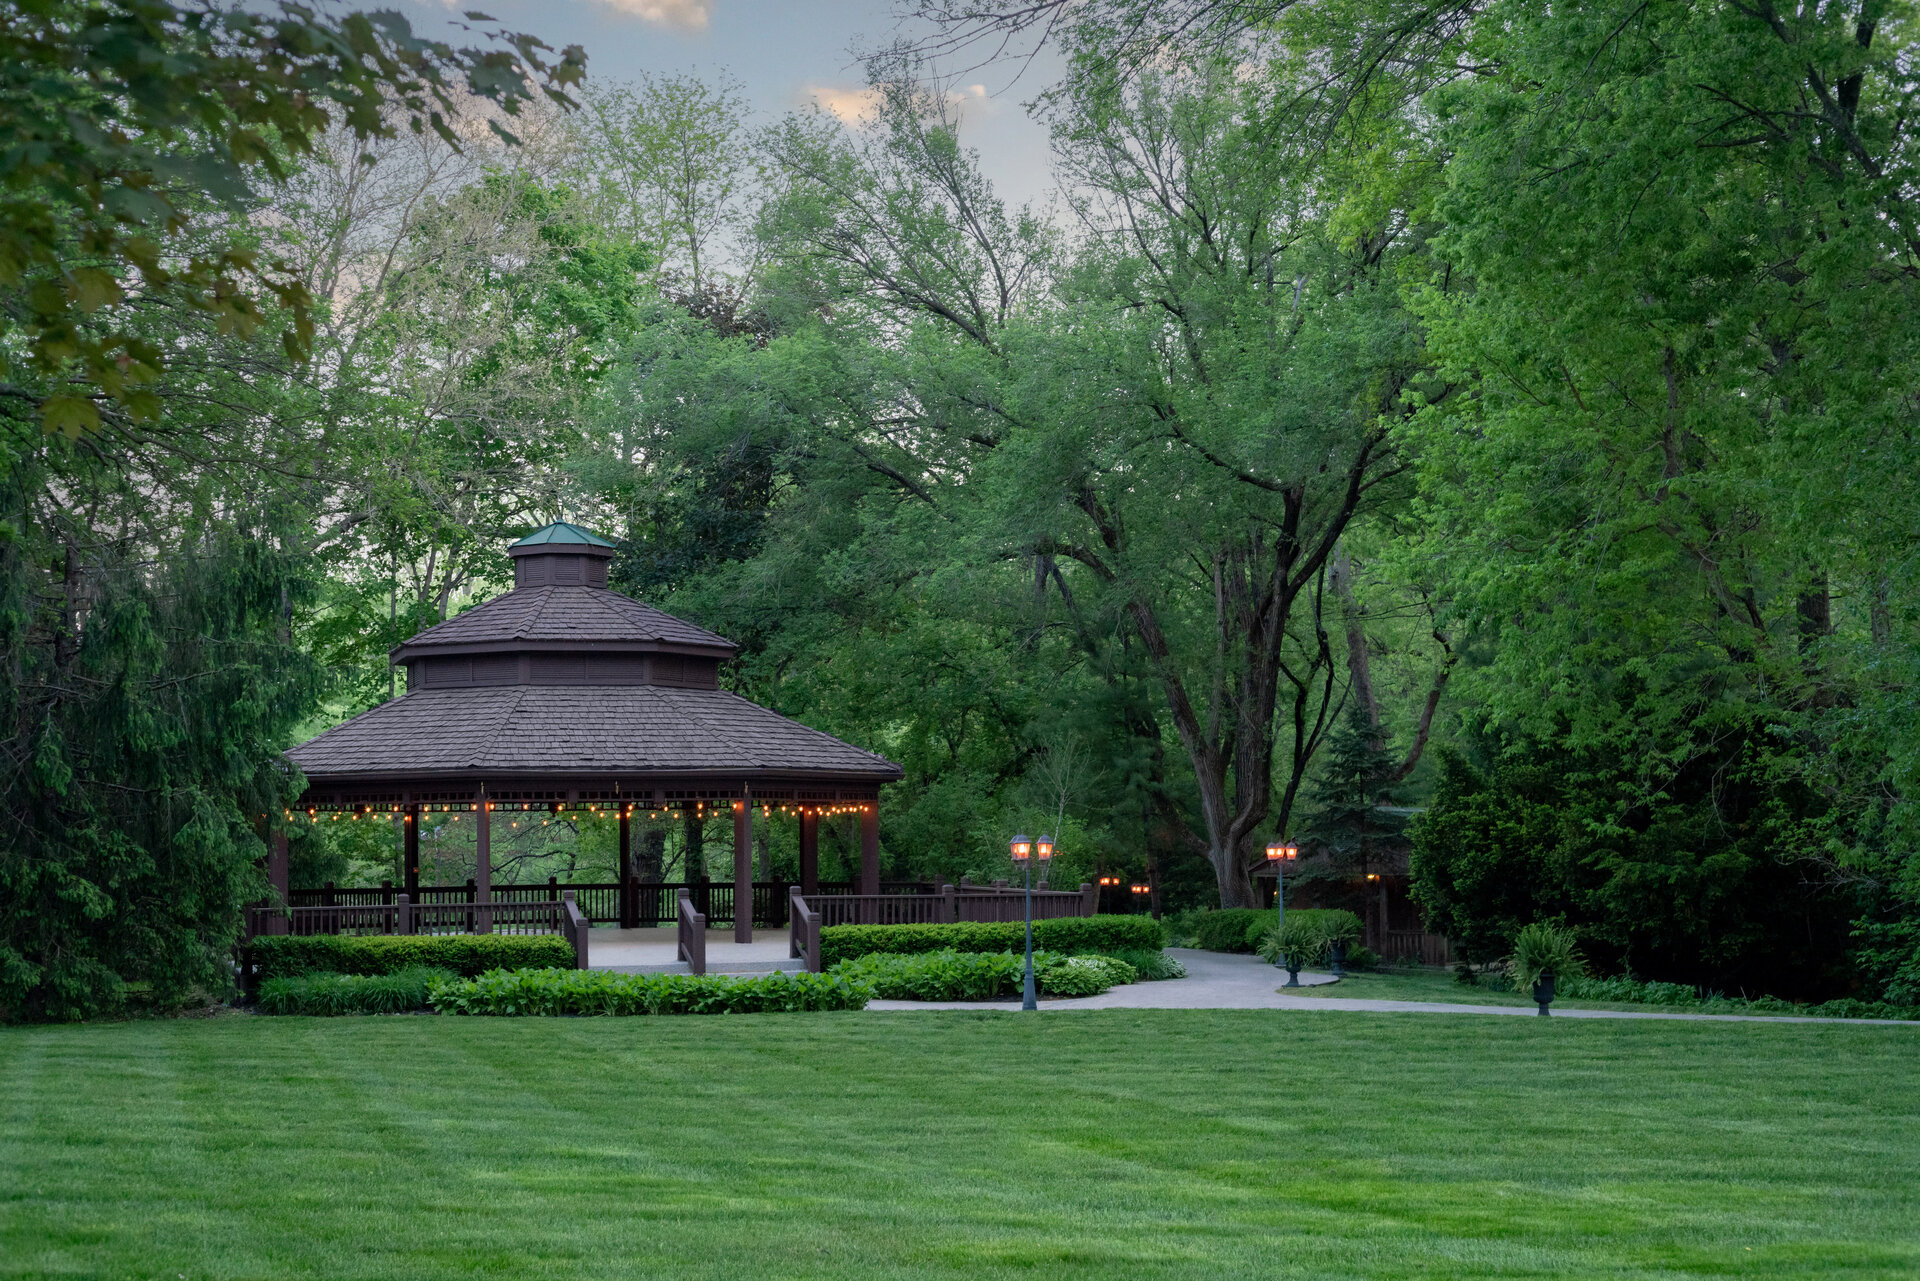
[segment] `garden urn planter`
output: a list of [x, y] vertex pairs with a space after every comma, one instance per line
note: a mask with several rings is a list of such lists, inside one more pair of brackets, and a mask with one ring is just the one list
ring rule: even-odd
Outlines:
[[1551, 970], [1542, 972], [1532, 985], [1532, 999], [1537, 1003], [1539, 1016], [1545, 1017], [1549, 1016], [1549, 1007], [1555, 996], [1555, 976]]
[[1330, 944], [1331, 973], [1336, 979], [1344, 976], [1343, 966], [1346, 955], [1346, 945], [1344, 941], [1335, 941]]

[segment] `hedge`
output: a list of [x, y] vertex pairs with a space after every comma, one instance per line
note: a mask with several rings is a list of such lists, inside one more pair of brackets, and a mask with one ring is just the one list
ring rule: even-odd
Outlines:
[[[983, 953], [946, 949], [922, 953], [870, 953], [835, 964], [832, 974], [869, 987], [877, 998], [932, 1001], [998, 1000], [1020, 995], [1024, 976], [1024, 953], [1005, 952]], [[1071, 956], [1049, 951], [1036, 951], [1034, 959], [1037, 989], [1046, 995], [1095, 996], [1115, 985], [1135, 982], [1138, 976], [1134, 967], [1116, 958], [1097, 955]]]
[[451, 971], [417, 965], [394, 973], [368, 976], [328, 973], [268, 979], [262, 982], [258, 1005], [263, 1014], [329, 1016], [364, 1014], [390, 1014], [425, 1010], [428, 1006], [428, 989], [433, 982], [456, 979]]
[[[846, 925], [825, 927], [821, 932], [822, 963], [829, 968], [841, 961], [873, 953], [919, 953], [946, 950], [961, 952], [1024, 951], [1024, 922], [893, 925]], [[1145, 915], [1102, 915], [1037, 921], [1033, 924], [1035, 948], [1065, 953], [1100, 952], [1128, 949], [1160, 950], [1166, 943], [1161, 923]]]
[[1275, 924], [1275, 912], [1257, 909], [1240, 908], [1210, 911], [1201, 916], [1195, 926], [1195, 946], [1204, 950], [1241, 953], [1255, 951], [1261, 933]]
[[488, 935], [312, 936], [265, 936], [254, 939], [248, 947], [248, 961], [259, 980], [325, 973], [360, 975], [389, 974], [417, 966], [441, 968], [462, 976], [472, 976], [496, 969], [570, 968], [574, 962], [573, 946], [559, 935]]
[[445, 980], [429, 985], [428, 1002], [441, 1014], [510, 1016], [547, 1015], [657, 1015], [791, 1012], [864, 1009], [872, 990], [836, 975], [780, 972], [748, 976], [720, 975], [634, 974], [566, 969], [491, 970], [475, 978]]

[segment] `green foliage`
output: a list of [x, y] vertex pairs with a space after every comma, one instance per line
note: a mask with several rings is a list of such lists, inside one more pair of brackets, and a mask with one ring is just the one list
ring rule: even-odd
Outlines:
[[1909, 264], [1920, 136], [1905, 105], [1915, 91], [1912, 12], [1859, 5], [1772, 9], [1685, 5], [1637, 9], [1583, 2], [1546, 7], [1507, 2], [1482, 11], [1464, 45], [1491, 74], [1457, 79], [1425, 100], [1447, 158], [1433, 209], [1432, 271], [1414, 297], [1433, 353], [1475, 393], [1418, 414], [1408, 428], [1422, 466], [1422, 532], [1403, 560], [1447, 601], [1441, 620], [1475, 655], [1460, 681], [1479, 781], [1445, 781], [1424, 845], [1423, 901], [1472, 960], [1499, 956], [1525, 921], [1567, 919], [1602, 966], [1717, 987], [1834, 994], [1864, 977], [1889, 992], [1912, 982], [1920, 910], [1911, 807], [1920, 789], [1914, 704], [1920, 583], [1910, 545], [1920, 498], [1910, 387], [1920, 366], [1920, 321]]
[[1063, 997], [1084, 997], [1102, 994], [1113, 986], [1134, 981], [1135, 973], [1129, 965], [1109, 957], [1089, 955], [1054, 959], [1043, 968], [1039, 956], [1035, 958], [1036, 984], [1044, 994]]
[[1507, 963], [1507, 972], [1519, 989], [1528, 989], [1546, 973], [1551, 972], [1556, 978], [1580, 976], [1585, 970], [1585, 963], [1578, 950], [1575, 931], [1553, 922], [1533, 922], [1523, 927], [1515, 935], [1512, 954]]
[[1138, 981], [1161, 981], [1185, 978], [1188, 972], [1180, 961], [1167, 955], [1164, 951], [1132, 948], [1119, 948], [1103, 953], [1134, 968]]
[[575, 962], [572, 945], [556, 935], [477, 935], [343, 936], [265, 936], [254, 939], [247, 949], [247, 962], [260, 980], [328, 973], [355, 975], [384, 975], [422, 966], [438, 968], [469, 978], [493, 969], [567, 968]]
[[[241, 904], [263, 892], [264, 818], [295, 798], [297, 785], [276, 748], [318, 699], [322, 675], [279, 633], [286, 606], [310, 590], [305, 563], [275, 550], [268, 530], [246, 539], [216, 530], [172, 547], [156, 566], [92, 562], [81, 546], [55, 551], [61, 528], [0, 523], [0, 717], [7, 767], [0, 771], [0, 807], [9, 817], [9, 834], [0, 844], [0, 1018], [76, 1020], [118, 1010], [128, 982], [145, 984], [151, 1002], [162, 1007], [195, 994], [222, 995]], [[26, 465], [7, 473], [0, 452], [0, 487], [12, 512], [39, 504], [27, 481], [58, 485]]]
[[1469, 962], [1486, 962], [1508, 954], [1523, 925], [1556, 917], [1578, 930], [1599, 967], [1695, 984], [1822, 995], [1846, 990], [1854, 977], [1843, 961], [1854, 892], [1829, 885], [1808, 885], [1791, 847], [1791, 808], [1816, 803], [1790, 778], [1775, 781], [1755, 754], [1766, 749], [1747, 737], [1728, 737], [1674, 770], [1660, 795], [1644, 797], [1637, 764], [1594, 753], [1564, 753], [1532, 741], [1483, 773], [1455, 754], [1445, 757], [1433, 803], [1413, 826], [1412, 891], [1434, 928], [1448, 935]]
[[775, 1013], [862, 1009], [871, 995], [866, 987], [832, 974], [774, 972], [755, 976], [716, 975], [632, 974], [564, 969], [493, 970], [472, 978], [431, 983], [427, 996], [431, 1006], [441, 1014], [509, 1016], [552, 1015], [641, 1015]]
[[1270, 963], [1278, 964], [1284, 956], [1290, 969], [1304, 968], [1328, 958], [1333, 943], [1352, 945], [1362, 934], [1361, 922], [1353, 913], [1338, 909], [1296, 909], [1286, 912], [1282, 926], [1268, 925], [1256, 934], [1256, 951]]
[[268, 979], [261, 984], [257, 1007], [265, 1014], [330, 1016], [403, 1013], [427, 1009], [430, 984], [454, 980], [457, 976], [448, 969], [414, 965], [390, 973], [370, 975], [322, 973]]
[[245, 227], [252, 178], [279, 178], [336, 122], [361, 139], [391, 134], [396, 117], [455, 142], [451, 119], [463, 94], [494, 102], [513, 114], [536, 95], [570, 106], [564, 90], [581, 79], [586, 55], [575, 45], [551, 62], [538, 39], [496, 27], [486, 32], [491, 48], [458, 48], [418, 37], [396, 11], [328, 13], [290, 2], [261, 10], [175, 4], [168, 0], [55, 0], [11, 8], [0, 33], [0, 155], [0, 309], [21, 341], [0, 347], [0, 371], [11, 383], [35, 375], [45, 427], [72, 435], [101, 427], [103, 402], [115, 401], [135, 420], [157, 417], [163, 405], [154, 385], [173, 350], [142, 332], [130, 318], [156, 303], [206, 313], [226, 332], [247, 332], [263, 323], [262, 294], [292, 312], [287, 349], [302, 352], [312, 332], [307, 285], [281, 261], [265, 260], [244, 236], [210, 246], [188, 234], [191, 223], [217, 204]]
[[[1024, 953], [958, 951], [951, 948], [928, 952], [904, 953], [869, 953], [835, 964], [830, 972], [848, 980], [871, 987], [877, 998], [928, 1001], [963, 1001], [1003, 999], [1021, 994], [1024, 974]], [[1037, 989], [1044, 994], [1059, 996], [1089, 996], [1138, 980], [1139, 972], [1127, 961], [1111, 956], [1093, 954], [1074, 956], [1035, 950], [1034, 965]]]
[[[829, 973], [871, 988], [876, 998], [930, 1001], [959, 1001], [999, 999], [1020, 993], [1024, 971], [1024, 955], [1007, 952], [966, 952], [945, 948], [935, 951], [911, 953], [867, 953], [832, 965]], [[1036, 974], [1043, 954], [1035, 953]]]
[[1199, 917], [1194, 927], [1194, 946], [1204, 950], [1241, 953], [1254, 951], [1261, 931], [1272, 927], [1275, 914], [1265, 910], [1245, 908], [1212, 910]]
[[[917, 953], [950, 949], [963, 952], [997, 952], [1024, 949], [1024, 922], [908, 925], [857, 925], [827, 926], [820, 932], [823, 963], [829, 967], [847, 959], [872, 953]], [[1125, 914], [1035, 921], [1033, 927], [1035, 948], [1066, 953], [1097, 951], [1109, 953], [1124, 948], [1160, 949], [1165, 941], [1160, 924], [1150, 917]]]

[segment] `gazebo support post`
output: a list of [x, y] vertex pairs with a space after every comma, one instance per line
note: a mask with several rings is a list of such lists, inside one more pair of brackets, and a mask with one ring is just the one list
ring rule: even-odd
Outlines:
[[860, 812], [861, 845], [860, 884], [859, 892], [864, 895], [877, 895], [880, 891], [878, 826], [877, 801], [862, 806]]
[[618, 824], [618, 843], [619, 919], [621, 929], [632, 929], [637, 925], [637, 905], [634, 892], [630, 817], [631, 805], [623, 802], [620, 809]]
[[[268, 906], [283, 909], [290, 905], [290, 862], [289, 841], [285, 829], [272, 833], [267, 870], [272, 894]], [[270, 929], [271, 933], [286, 933], [290, 928], [290, 916], [282, 914]]]
[[403, 846], [403, 877], [404, 887], [410, 901], [417, 901], [419, 892], [419, 831], [421, 808], [417, 803], [405, 807]]
[[734, 802], [734, 935], [736, 943], [751, 943], [753, 916], [752, 824], [751, 793]]
[[482, 787], [475, 812], [476, 830], [476, 852], [475, 893], [480, 905], [476, 911], [474, 919], [475, 933], [492, 933], [492, 913], [490, 835], [490, 803]]
[[802, 806], [800, 812], [799, 825], [799, 846], [801, 893], [806, 896], [817, 895], [819, 891], [818, 864], [818, 847], [819, 817], [817, 809]]

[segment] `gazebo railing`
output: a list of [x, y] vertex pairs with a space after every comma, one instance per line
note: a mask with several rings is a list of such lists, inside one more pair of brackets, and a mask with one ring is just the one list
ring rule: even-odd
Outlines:
[[794, 886], [789, 893], [789, 910], [790, 957], [802, 960], [805, 971], [816, 973], [822, 972], [823, 966], [820, 945], [821, 913], [810, 907], [799, 886]]
[[[681, 889], [689, 890], [699, 911], [708, 918], [710, 928], [730, 928], [734, 922], [732, 882], [643, 882], [636, 879], [632, 885], [636, 926], [643, 928], [669, 928], [677, 924], [676, 896]], [[471, 879], [464, 885], [418, 887], [410, 892], [387, 883], [377, 887], [325, 887], [290, 891], [289, 898], [293, 908], [390, 908], [401, 894], [420, 906], [464, 907], [478, 902], [478, 888]], [[569, 890], [592, 925], [619, 925], [622, 920], [619, 882], [561, 882], [551, 877], [545, 884], [494, 884], [491, 897], [496, 904], [558, 903]], [[788, 923], [789, 893], [795, 883], [779, 880], [753, 883], [754, 925], [779, 929]], [[939, 887], [932, 882], [881, 882], [881, 897], [906, 897], [937, 894]], [[823, 896], [844, 897], [856, 894], [854, 882], [822, 882], [816, 892]], [[349, 928], [345, 932], [392, 932]], [[363, 920], [350, 913], [338, 919]], [[311, 932], [344, 932], [320, 929]]]
[[[1024, 889], [970, 886], [958, 888], [944, 885], [940, 893], [915, 896], [885, 895], [814, 895], [801, 898], [818, 917], [822, 926], [849, 924], [931, 924], [965, 922], [1008, 922], [1025, 920], [1026, 902]], [[1092, 884], [1084, 884], [1076, 891], [1034, 890], [1032, 897], [1033, 919], [1040, 920], [1095, 915], [1097, 892]]]
[[[482, 902], [473, 885], [422, 887], [415, 896], [390, 887], [293, 891], [291, 907], [251, 907], [247, 914], [247, 936], [263, 934], [562, 933], [568, 902], [585, 926], [621, 924], [621, 887], [616, 883], [549, 883], [494, 886], [491, 900]], [[857, 894], [849, 883], [823, 883], [816, 894], [801, 896], [793, 882], [755, 882], [753, 889], [754, 926], [774, 929], [791, 926], [792, 903], [804, 901], [821, 925], [1022, 921], [1025, 915], [1024, 890], [1000, 884], [944, 886], [915, 882], [883, 883], [881, 894]], [[679, 904], [684, 897], [710, 930], [734, 924], [734, 887], [731, 882], [630, 883], [635, 923], [644, 929], [682, 926]], [[1035, 920], [1093, 915], [1098, 907], [1097, 888], [1083, 884], [1078, 891], [1036, 889], [1032, 895]]]
[[577, 957], [584, 956], [589, 924], [569, 889], [559, 900], [413, 903], [405, 893], [395, 895], [392, 903], [249, 908], [247, 915], [247, 936], [289, 934], [293, 936], [497, 933], [522, 935], [561, 934], [574, 944]]

